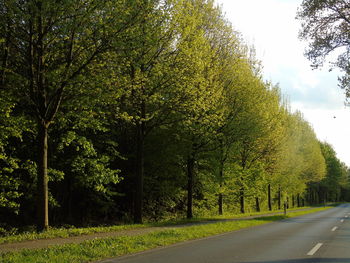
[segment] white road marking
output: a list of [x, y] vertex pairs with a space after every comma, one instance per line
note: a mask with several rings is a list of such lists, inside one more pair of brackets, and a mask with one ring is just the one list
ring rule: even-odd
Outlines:
[[336, 226], [334, 227], [333, 227], [331, 231], [335, 231], [338, 227]]
[[344, 219], [342, 219], [341, 221], [343, 224], [344, 220]]
[[310, 256], [314, 255], [317, 251], [323, 244], [324, 243], [319, 243], [315, 245], [307, 254], [309, 256]]

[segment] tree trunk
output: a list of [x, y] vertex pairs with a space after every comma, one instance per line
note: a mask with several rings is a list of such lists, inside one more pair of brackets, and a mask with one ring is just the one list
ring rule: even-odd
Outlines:
[[306, 200], [309, 204], [310, 205], [314, 204], [313, 203], [313, 191], [311, 187], [310, 186], [309, 190], [308, 194], [309, 193], [306, 197]]
[[143, 192], [144, 170], [144, 138], [145, 124], [142, 120], [137, 126], [137, 138], [136, 167], [136, 181], [135, 188], [134, 211], [134, 223], [137, 224], [142, 224], [143, 196]]
[[187, 191], [187, 218], [189, 219], [193, 218], [193, 195], [194, 177], [194, 164], [195, 160], [193, 156], [189, 156], [187, 162], [187, 174], [188, 178]]
[[245, 212], [245, 208], [244, 195], [244, 191], [243, 186], [240, 190], [240, 210], [243, 215]]
[[73, 179], [69, 178], [67, 184], [68, 182], [68, 188], [67, 186], [68, 191], [67, 195], [68, 195], [67, 205], [68, 213], [67, 217], [67, 221], [73, 224], [74, 223], [73, 208], [74, 197], [73, 194], [73, 187], [72, 180]]
[[297, 207], [300, 207], [301, 205], [300, 199], [300, 195], [298, 192], [297, 197]]
[[[223, 215], [223, 195], [220, 191], [218, 198], [218, 211], [219, 215]], [[220, 185], [220, 190], [222, 190], [223, 184], [223, 165], [221, 162], [219, 175]]]
[[255, 198], [256, 204], [256, 211], [259, 212], [260, 212], [260, 202], [258, 197]]
[[323, 203], [323, 198], [324, 200], [321, 190], [319, 186], [317, 193], [318, 203], [319, 204]]
[[278, 210], [281, 210], [281, 190], [279, 186], [278, 193]]
[[219, 193], [218, 202], [218, 211], [219, 215], [223, 215], [223, 194], [221, 193]]
[[268, 207], [269, 211], [272, 211], [272, 207], [271, 196], [271, 186], [272, 185], [268, 184]]
[[39, 123], [38, 128], [39, 128], [38, 139], [39, 144], [38, 165], [37, 192], [38, 196], [37, 197], [37, 206], [38, 204], [37, 211], [38, 215], [37, 222], [37, 231], [43, 231], [48, 230], [49, 225], [48, 210], [48, 176], [47, 172], [48, 168], [48, 125], [43, 123]]
[[318, 193], [316, 188], [314, 191], [314, 204], [317, 205], [319, 204]]
[[314, 204], [313, 203], [313, 191], [311, 187], [310, 188], [309, 193], [307, 197], [306, 196], [306, 200], [309, 204], [310, 205]]
[[296, 206], [295, 205], [295, 197], [296, 196], [292, 195], [292, 207]]

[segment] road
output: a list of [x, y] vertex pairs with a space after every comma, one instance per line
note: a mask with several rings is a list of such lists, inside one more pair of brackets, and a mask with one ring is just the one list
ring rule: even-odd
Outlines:
[[267, 224], [251, 228], [193, 241], [185, 242], [175, 245], [159, 249], [155, 249], [140, 253], [102, 261], [100, 263], [229, 263], [238, 262], [261, 263], [324, 262], [350, 262], [350, 204], [346, 204], [320, 212]]

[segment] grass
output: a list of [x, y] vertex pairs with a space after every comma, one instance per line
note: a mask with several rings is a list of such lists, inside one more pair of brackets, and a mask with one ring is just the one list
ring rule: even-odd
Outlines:
[[10, 252], [0, 255], [0, 262], [13, 263], [25, 262], [30, 263], [50, 262], [51, 263], [62, 263], [66, 262], [73, 263], [89, 262], [107, 258], [114, 257], [142, 251], [149, 249], [172, 244], [183, 241], [196, 239], [255, 226], [268, 223], [286, 218], [298, 216], [323, 210], [330, 207], [318, 208], [306, 211], [290, 212], [287, 216], [281, 215], [268, 216], [255, 219], [219, 222], [215, 222], [203, 225], [195, 225], [179, 228], [171, 228], [164, 230], [159, 230], [151, 233], [134, 236], [123, 236], [112, 238], [90, 240], [79, 244], [69, 244], [58, 246], [54, 246], [45, 249], [29, 250], [26, 249], [18, 252]]
[[150, 226], [146, 224], [140, 225], [142, 224], [132, 224], [128, 225], [105, 226], [101, 227], [79, 228], [51, 228], [47, 231], [38, 233], [33, 231], [31, 232], [26, 232], [19, 234], [0, 237], [0, 244], [7, 243], [12, 243], [24, 241], [36, 240], [40, 239], [57, 238], [65, 238], [69, 237], [89, 234], [105, 232], [121, 231], [125, 230], [129, 230], [139, 228], [144, 228]]
[[[125, 230], [129, 230], [133, 229], [150, 227], [155, 226], [164, 226], [179, 225], [198, 222], [220, 220], [224, 219], [239, 218], [243, 217], [259, 215], [269, 213], [266, 211], [262, 212], [257, 212], [241, 214], [226, 214], [221, 216], [217, 215], [212, 216], [200, 217], [195, 218], [191, 219], [186, 219], [168, 220], [155, 223], [137, 224], [129, 224], [110, 226], [106, 226], [83, 228], [51, 228], [47, 231], [40, 233], [33, 231], [29, 231], [18, 234], [0, 237], [0, 244], [34, 240], [54, 238], [65, 238], [75, 236], [107, 232], [115, 232]], [[272, 213], [283, 212], [283, 210], [277, 210]], [[299, 209], [312, 208], [310, 207], [304, 207]]]

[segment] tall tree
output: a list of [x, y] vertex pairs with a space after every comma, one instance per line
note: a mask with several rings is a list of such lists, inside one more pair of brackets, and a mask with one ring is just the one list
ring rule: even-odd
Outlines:
[[[142, 23], [128, 32], [135, 37], [133, 42], [127, 40], [123, 42], [125, 53], [118, 57], [121, 67], [120, 71], [124, 81], [119, 82], [125, 91], [120, 100], [120, 105], [126, 120], [134, 126], [135, 142], [134, 156], [135, 164], [134, 178], [135, 186], [133, 209], [134, 223], [142, 222], [145, 170], [145, 145], [149, 136], [153, 133], [157, 133], [157, 129], [171, 125], [183, 119], [176, 113], [185, 111], [193, 101], [192, 92], [184, 85], [197, 77], [193, 74], [197, 65], [195, 49], [188, 46], [189, 38], [196, 34], [189, 30], [197, 21], [197, 14], [191, 17], [185, 15], [183, 11], [192, 4], [182, 1], [174, 1], [170, 2], [155, 0], [153, 1], [144, 1], [142, 5], [145, 14], [142, 18]], [[196, 48], [198, 49], [198, 44], [194, 43]]]
[[[239, 124], [243, 131], [237, 145], [237, 151], [234, 158], [243, 170], [249, 170], [262, 161], [265, 162], [265, 167], [272, 166], [276, 159], [279, 148], [280, 141], [283, 135], [281, 119], [282, 113], [280, 109], [279, 94], [269, 88], [269, 83], [265, 83], [257, 77], [252, 84], [255, 88], [255, 94], [249, 105], [239, 117]], [[241, 212], [244, 213], [245, 211], [244, 201], [245, 197], [245, 185], [249, 185], [244, 176], [241, 176], [239, 184], [240, 186], [240, 200]], [[247, 175], [247, 172], [242, 173]]]
[[[227, 22], [223, 18], [220, 9], [214, 6], [213, 1], [208, 1], [198, 0], [186, 4], [182, 13], [187, 17], [183, 22], [190, 34], [186, 35], [179, 39], [178, 45], [183, 51], [182, 56], [188, 61], [187, 66], [188, 77], [186, 82], [180, 83], [188, 99], [179, 115], [182, 120], [178, 126], [182, 138], [186, 145], [186, 149], [183, 156], [183, 164], [186, 168], [187, 184], [186, 188], [187, 192], [187, 218], [193, 218], [193, 199], [195, 186], [198, 181], [199, 164], [202, 158], [216, 147], [214, 142], [217, 138], [218, 128], [222, 126], [223, 112], [221, 101], [223, 98], [223, 91], [228, 82], [226, 76], [229, 65], [226, 63], [232, 59], [231, 53], [236, 51], [232, 49], [236, 40], [227, 26]], [[225, 62], [226, 55], [231, 57]], [[226, 39], [219, 39], [225, 35]], [[226, 44], [230, 45], [226, 49]]]
[[28, 108], [28, 113], [37, 120], [38, 167], [38, 185], [37, 189], [38, 199], [38, 230], [45, 230], [49, 227], [48, 208], [48, 131], [62, 105], [77, 94], [77, 90], [87, 88], [82, 80], [85, 73], [89, 71], [94, 63], [101, 61], [102, 54], [114, 50], [118, 39], [130, 27], [135, 23], [135, 18], [139, 13], [136, 0], [134, 5], [112, 0], [108, 1], [53, 1], [32, 0], [28, 1], [2, 1], [0, 5], [1, 34], [6, 39], [2, 47], [2, 55], [1, 60], [2, 68], [1, 72], [3, 87], [13, 90], [13, 96], [19, 98], [19, 103]]

